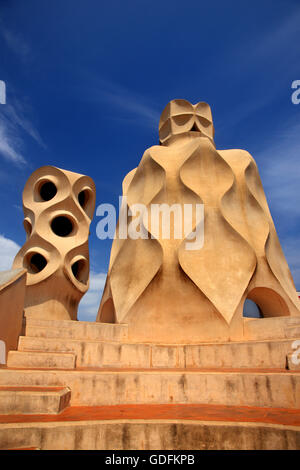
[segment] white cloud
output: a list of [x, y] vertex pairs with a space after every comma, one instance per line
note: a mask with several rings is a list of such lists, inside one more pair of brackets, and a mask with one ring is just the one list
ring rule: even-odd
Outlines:
[[6, 271], [11, 269], [13, 261], [17, 253], [20, 249], [20, 246], [12, 240], [0, 234], [0, 271]]
[[22, 153], [24, 145], [22, 135], [22, 131], [29, 135], [33, 139], [42, 147], [47, 148], [34, 125], [26, 115], [31, 114], [32, 111], [28, 105], [21, 104], [21, 102], [14, 98], [12, 103], [4, 105], [1, 105], [0, 112], [0, 156], [13, 163], [18, 165], [27, 163]]
[[300, 173], [300, 123], [292, 125], [274, 136], [274, 143], [259, 154], [254, 156], [260, 168], [264, 187], [267, 194], [277, 211], [281, 213], [283, 218], [292, 216], [294, 218], [300, 216], [300, 193], [299, 189]]
[[18, 164], [25, 164], [26, 161], [20, 152], [21, 142], [15, 131], [9, 125], [0, 115], [0, 155], [5, 159], [13, 163]]
[[[276, 26], [269, 27], [261, 33], [257, 32], [256, 36], [251, 36], [247, 43], [237, 42], [236, 48], [230, 48], [230, 52], [219, 59], [223, 61], [223, 66], [222, 73], [226, 75], [228, 81], [231, 81], [232, 73], [236, 73], [235, 68], [227, 67], [228, 63], [234, 63], [238, 64], [238, 75], [241, 85], [245, 79], [248, 83], [250, 78], [256, 86], [250, 86], [245, 95], [238, 105], [231, 107], [231, 112], [229, 116], [220, 116], [217, 128], [218, 132], [218, 136], [229, 131], [233, 131], [235, 126], [250, 116], [255, 114], [268, 105], [274, 102], [283, 91], [291, 87], [292, 81], [299, 78], [298, 76], [291, 77], [290, 83], [287, 82], [286, 71], [291, 69], [291, 64], [295, 64], [299, 62], [299, 49], [294, 45], [297, 44], [300, 31], [300, 7], [291, 10], [287, 10], [286, 14]], [[261, 77], [264, 77], [263, 70], [272, 70], [274, 77], [267, 85], [261, 86]], [[289, 95], [292, 96], [292, 89]]]
[[[5, 105], [1, 105], [0, 110], [0, 155], [7, 160], [17, 164], [23, 164], [27, 162], [21, 152], [23, 146], [23, 142], [20, 131], [22, 130], [26, 133], [40, 145], [45, 148], [46, 147], [41, 137], [27, 116], [30, 111], [29, 107], [19, 101], [14, 97], [12, 101], [12, 92], [10, 84], [6, 83], [6, 91], [8, 94]], [[7, 28], [0, 17], [0, 34], [9, 49], [15, 53], [24, 62], [28, 62], [32, 57], [32, 52], [30, 47], [24, 38], [21, 34]]]
[[90, 286], [88, 292], [84, 296], [81, 301], [79, 305], [78, 314], [78, 319], [82, 321], [95, 321], [97, 314], [100, 302], [106, 279], [106, 273], [101, 272], [97, 273], [92, 271], [90, 274]]
[[[81, 83], [81, 87], [80, 96], [85, 99], [100, 103], [107, 103], [114, 108], [112, 115], [108, 118], [120, 121], [130, 121], [134, 120], [136, 123], [143, 124], [152, 128], [156, 128], [158, 123], [160, 114], [153, 106], [153, 103], [149, 103], [144, 96], [136, 93], [115, 82], [109, 81], [99, 77], [93, 78], [90, 75], [83, 78], [87, 80], [84, 88]], [[123, 116], [119, 116], [121, 111], [124, 111]], [[119, 111], [116, 118], [116, 108]]]
[[287, 11], [287, 16], [281, 19], [277, 27], [266, 32], [263, 37], [257, 38], [259, 47], [249, 47], [249, 54], [243, 59], [249, 63], [252, 59], [256, 64], [259, 59], [263, 65], [267, 61], [278, 61], [278, 57], [281, 56], [280, 67], [282, 67], [283, 62], [288, 63], [290, 57], [286, 57], [287, 46], [291, 56], [297, 56], [298, 51], [295, 45], [300, 32], [300, 8], [296, 7], [293, 11]]
[[33, 139], [42, 147], [47, 148], [41, 137], [39, 133], [33, 124], [26, 116], [26, 114], [30, 114], [32, 111], [28, 105], [26, 106], [18, 100], [14, 99], [14, 106], [7, 104], [4, 109], [7, 117], [10, 121], [12, 125], [17, 126], [21, 128]]
[[0, 30], [3, 37], [8, 47], [24, 62], [28, 62], [32, 57], [32, 51], [30, 47], [21, 34], [11, 30], [5, 27], [2, 21], [0, 19]]
[[300, 240], [299, 236], [290, 237], [283, 240], [282, 246], [292, 274], [296, 288], [299, 293], [300, 289]]
[[288, 125], [274, 136], [274, 143], [268, 145], [268, 147], [255, 156], [260, 172], [263, 184], [267, 197], [269, 203], [272, 207], [272, 212], [276, 213], [276, 219], [280, 221], [286, 235], [280, 237], [280, 241], [285, 255], [293, 276], [297, 290], [300, 291], [300, 243], [299, 232], [300, 210], [300, 193], [299, 189], [300, 173], [300, 123], [294, 123]]

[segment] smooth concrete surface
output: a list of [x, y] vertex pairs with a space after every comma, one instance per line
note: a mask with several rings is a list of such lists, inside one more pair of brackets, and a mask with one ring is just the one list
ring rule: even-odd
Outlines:
[[40, 387], [0, 387], [0, 414], [16, 415], [17, 414], [57, 414], [67, 407], [70, 401], [71, 394], [70, 389], [54, 387], [50, 388]]
[[285, 317], [253, 319], [244, 319], [244, 337], [246, 341], [260, 340], [277, 339], [291, 338], [298, 334], [300, 338], [300, 316], [295, 316], [293, 317]]
[[0, 425], [0, 449], [6, 449], [17, 447], [33, 446], [43, 450], [198, 450], [300, 450], [300, 434], [299, 427], [269, 424], [195, 421], [177, 420], [133, 420], [129, 422], [124, 420], [89, 422], [81, 421], [82, 422], [10, 424]]
[[31, 368], [70, 369], [74, 369], [76, 365], [76, 358], [75, 354], [69, 353], [42, 352], [22, 351], [11, 351], [8, 355], [7, 366], [10, 367]]
[[[126, 368], [130, 367], [143, 368], [218, 368], [226, 367], [239, 368], [275, 368], [284, 369], [286, 365], [286, 355], [291, 352], [294, 339], [273, 341], [232, 342], [224, 343], [189, 345], [161, 345], [110, 341], [112, 342], [60, 338], [44, 337], [44, 331], [34, 330], [35, 336], [22, 336], [19, 340], [19, 351], [34, 351], [38, 352], [43, 351], [50, 353], [55, 352], [73, 352], [76, 356], [77, 367], [109, 367]], [[17, 360], [18, 354], [11, 355], [17, 359], [13, 364], [18, 365]], [[38, 336], [39, 332], [43, 336]]]
[[296, 409], [300, 409], [300, 374], [296, 371], [286, 371], [276, 372], [259, 370], [255, 371], [238, 370], [234, 371], [172, 370], [107, 370], [103, 369], [93, 370], [28, 370], [0, 369], [0, 386], [67, 386], [72, 390], [71, 406], [95, 406], [121, 404], [167, 404], [175, 403], [216, 404], [234, 406], [278, 407]]
[[49, 338], [81, 339], [90, 340], [97, 340], [122, 341], [128, 339], [128, 326], [124, 324], [117, 324], [76, 321], [76, 322], [69, 320], [62, 321], [56, 320], [47, 320], [35, 319], [25, 316], [26, 327], [25, 331], [27, 336], [33, 336]]
[[18, 341], [19, 337], [22, 333], [22, 325], [24, 305], [26, 276], [26, 270], [22, 269], [15, 269], [10, 271], [0, 272], [0, 341], [3, 341], [5, 346], [5, 357], [1, 358], [6, 362], [8, 351], [17, 349]]

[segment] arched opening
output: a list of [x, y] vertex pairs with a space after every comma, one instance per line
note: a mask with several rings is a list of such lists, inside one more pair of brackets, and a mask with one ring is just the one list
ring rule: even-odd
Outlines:
[[72, 272], [75, 278], [80, 282], [84, 284], [87, 284], [89, 275], [88, 265], [87, 261], [83, 259], [79, 259], [78, 261], [74, 262], [72, 266], [71, 265]]
[[109, 298], [104, 304], [102, 308], [100, 321], [104, 323], [115, 323], [115, 311], [114, 304], [112, 298]]
[[244, 317], [251, 318], [263, 318], [262, 312], [261, 311], [257, 304], [250, 299], [246, 299], [244, 304], [243, 315]]
[[[249, 302], [246, 307], [246, 301], [249, 300], [257, 306], [261, 315], [262, 316], [253, 318], [263, 318], [283, 316], [289, 316], [289, 310], [287, 305], [283, 298], [276, 292], [272, 289], [263, 287], [259, 288], [255, 288], [248, 293], [247, 300], [245, 301], [244, 308], [249, 308]], [[252, 304], [252, 309], [254, 308]]]
[[89, 200], [89, 191], [87, 190], [82, 190], [78, 195], [78, 199], [80, 206], [84, 209], [85, 209]]
[[47, 182], [42, 183], [39, 189], [39, 193], [42, 200], [44, 201], [48, 201], [52, 199], [56, 194], [57, 193], [57, 189], [54, 183], [50, 181], [45, 181]]
[[47, 264], [47, 261], [45, 257], [39, 253], [32, 253], [34, 254], [30, 254], [27, 258], [27, 269], [31, 274], [35, 274], [40, 272], [44, 269]]
[[52, 220], [51, 225], [52, 230], [57, 236], [64, 237], [70, 235], [73, 230], [73, 224], [71, 220], [68, 217], [64, 216], [57, 216]]

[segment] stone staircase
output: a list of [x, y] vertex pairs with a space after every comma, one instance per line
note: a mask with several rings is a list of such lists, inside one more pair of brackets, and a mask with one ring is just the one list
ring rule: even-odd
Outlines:
[[18, 414], [55, 414], [59, 413], [69, 406], [71, 395], [70, 389], [67, 387], [36, 387], [14, 386], [9, 387], [1, 386], [0, 389], [0, 414], [7, 414], [11, 415]]
[[[130, 341], [126, 325], [32, 319], [26, 318], [24, 335], [19, 338], [18, 351], [9, 351], [7, 366], [0, 369], [0, 449], [25, 448], [52, 449], [291, 449], [300, 448], [300, 368], [290, 360], [295, 339], [300, 338], [300, 318], [277, 319], [283, 325], [279, 339], [263, 339], [241, 342], [191, 344], [187, 345], [136, 343]], [[249, 324], [248, 331], [256, 327]]]

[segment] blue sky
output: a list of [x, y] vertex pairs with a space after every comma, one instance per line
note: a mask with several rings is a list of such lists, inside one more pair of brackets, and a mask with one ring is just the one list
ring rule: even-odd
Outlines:
[[[0, 269], [9, 269], [16, 251], [25, 241], [22, 219], [21, 196], [25, 181], [36, 168], [48, 164], [92, 176], [97, 185], [97, 204], [105, 202], [117, 206], [123, 178], [128, 171], [137, 166], [146, 148], [158, 143], [158, 122], [161, 111], [171, 99], [183, 98], [192, 102], [205, 101], [212, 107], [217, 148], [242, 148], [248, 150], [256, 159], [279, 237], [291, 269], [298, 291], [300, 288], [300, 106], [292, 103], [292, 82], [300, 79], [300, 5], [298, 0], [209, 1], [123, 0], [108, 2], [96, 0], [0, 0], [0, 79], [5, 81], [7, 89], [7, 103], [0, 108]], [[109, 260], [111, 241], [99, 241], [96, 236], [97, 216], [91, 224], [90, 248], [91, 260], [91, 288], [80, 305], [79, 318], [94, 321]]]

